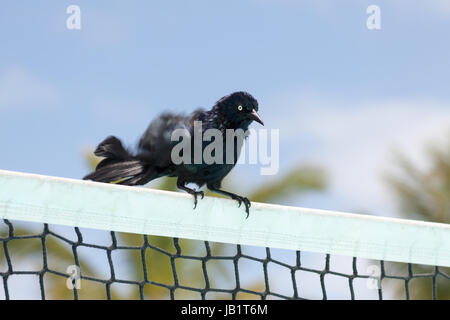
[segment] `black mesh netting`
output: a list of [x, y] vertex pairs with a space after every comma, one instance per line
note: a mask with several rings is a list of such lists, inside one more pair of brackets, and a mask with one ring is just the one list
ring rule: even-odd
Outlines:
[[3, 220], [0, 224], [0, 299], [450, 299], [450, 268], [396, 263], [313, 253], [217, 243], [202, 241], [102, 231], [34, 223], [14, 222]]

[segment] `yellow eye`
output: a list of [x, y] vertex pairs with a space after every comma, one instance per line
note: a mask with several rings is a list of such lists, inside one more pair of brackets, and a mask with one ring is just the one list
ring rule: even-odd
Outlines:
[[242, 105], [239, 105], [238, 108], [239, 111], [242, 111], [243, 109]]

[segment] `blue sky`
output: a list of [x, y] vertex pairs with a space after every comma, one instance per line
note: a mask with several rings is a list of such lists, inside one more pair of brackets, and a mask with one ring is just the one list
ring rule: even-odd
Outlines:
[[[439, 143], [450, 131], [450, 92], [448, 88], [450, 69], [450, 4], [447, 0], [407, 1], [336, 1], [245, 0], [237, 1], [3, 1], [0, 10], [0, 144], [2, 152], [0, 168], [4, 169], [75, 178], [80, 178], [88, 172], [82, 156], [83, 148], [93, 147], [107, 135], [114, 134], [132, 146], [153, 118], [165, 109], [188, 113], [198, 107], [209, 107], [219, 98], [235, 90], [247, 90], [259, 100], [261, 114], [268, 128], [280, 128], [280, 174], [297, 164], [316, 163], [326, 168], [330, 178], [330, 188], [326, 193], [299, 199], [286, 199], [287, 203], [336, 210], [361, 210], [384, 215], [395, 215], [395, 209], [380, 177], [392, 162], [392, 150], [401, 149], [425, 167], [426, 161], [419, 156], [425, 143]], [[366, 28], [366, 9], [371, 3], [381, 7], [381, 30], [371, 31]], [[257, 167], [242, 166], [235, 169], [234, 175], [244, 177], [243, 188], [251, 188], [249, 181], [264, 181]], [[81, 7], [81, 30], [68, 30], [66, 9], [71, 3]]]

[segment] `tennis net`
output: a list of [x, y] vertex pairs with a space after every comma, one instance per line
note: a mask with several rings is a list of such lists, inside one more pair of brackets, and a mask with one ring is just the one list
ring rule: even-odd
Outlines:
[[196, 210], [192, 210], [192, 198], [185, 194], [4, 171], [0, 171], [0, 238], [0, 299], [278, 299], [450, 299], [450, 225], [254, 203], [248, 220], [234, 201], [208, 197], [199, 202]]

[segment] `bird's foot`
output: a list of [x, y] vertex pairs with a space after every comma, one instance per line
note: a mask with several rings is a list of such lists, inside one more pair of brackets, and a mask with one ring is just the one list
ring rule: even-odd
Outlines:
[[238, 201], [239, 207], [241, 206], [242, 202], [244, 203], [246, 210], [247, 215], [246, 218], [248, 218], [249, 214], [249, 208], [251, 207], [251, 203], [249, 199], [248, 198], [236, 195], [234, 195], [233, 194], [232, 199]]
[[193, 191], [192, 194], [194, 197], [194, 208], [195, 210], [198, 202], [197, 198], [200, 194], [201, 195], [201, 199], [205, 198], [204, 197], [204, 192], [202, 191]]

